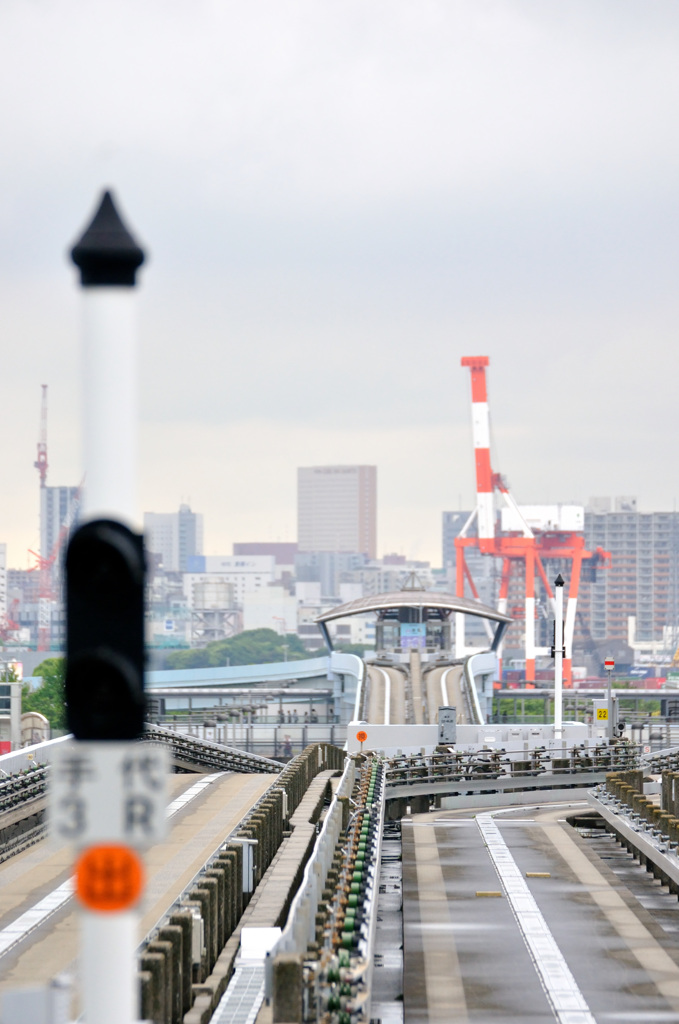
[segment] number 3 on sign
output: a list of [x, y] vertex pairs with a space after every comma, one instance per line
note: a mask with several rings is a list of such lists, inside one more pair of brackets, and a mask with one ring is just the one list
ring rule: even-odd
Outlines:
[[597, 711], [597, 720], [608, 720], [608, 708], [598, 708]]

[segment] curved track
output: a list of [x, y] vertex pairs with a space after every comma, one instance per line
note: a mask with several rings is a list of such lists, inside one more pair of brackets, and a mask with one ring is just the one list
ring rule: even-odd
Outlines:
[[[367, 720], [373, 724], [403, 724], [409, 722], [428, 724], [436, 724], [438, 719], [438, 707], [454, 705], [457, 709], [458, 724], [467, 722], [466, 704], [462, 688], [462, 678], [463, 670], [461, 665], [439, 667], [426, 672], [420, 672], [419, 664], [411, 665], [407, 678], [403, 672], [394, 668], [371, 665], [367, 666], [370, 682]], [[414, 686], [412, 675], [417, 675]]]
[[427, 714], [426, 721], [430, 724], [435, 724], [438, 719], [438, 707], [443, 706], [454, 706], [457, 710], [457, 720], [460, 724], [466, 722], [465, 704], [462, 691], [462, 665], [458, 665], [433, 669], [424, 675], [423, 688]]
[[402, 672], [392, 668], [369, 665], [368, 670], [370, 682], [368, 721], [373, 724], [400, 724], [406, 722], [406, 681]]

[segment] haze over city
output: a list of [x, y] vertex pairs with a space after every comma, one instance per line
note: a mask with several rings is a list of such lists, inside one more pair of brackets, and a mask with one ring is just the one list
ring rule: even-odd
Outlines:
[[139, 510], [172, 510], [184, 499], [205, 515], [205, 552], [226, 554], [234, 541], [295, 540], [296, 466], [365, 462], [378, 465], [378, 549], [440, 562], [441, 510], [472, 507], [474, 486], [468, 376], [458, 365], [461, 355], [488, 353], [495, 462], [520, 502], [586, 501], [591, 494], [635, 494], [645, 510], [674, 508], [676, 488], [668, 444], [679, 424], [675, 390], [678, 140], [676, 134], [679, 14], [675, 4], [630, 2], [400, 2], [322, 6], [307, 2], [234, 4], [100, 3], [5, 3], [0, 12], [0, 79], [3, 89], [0, 209], [4, 371], [0, 388], [4, 498], [0, 539], [8, 543], [8, 564], [22, 566], [38, 538], [38, 479], [34, 466], [41, 384], [49, 383], [49, 483], [79, 483], [79, 294], [65, 252], [89, 219], [102, 186], [111, 186], [132, 229], [151, 253], [140, 288], [141, 458]]

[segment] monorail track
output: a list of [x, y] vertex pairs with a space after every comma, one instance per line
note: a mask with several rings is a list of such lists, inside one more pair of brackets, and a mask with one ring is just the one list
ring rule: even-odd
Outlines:
[[464, 690], [462, 665], [440, 666], [423, 672], [418, 657], [413, 657], [409, 666], [394, 667], [383, 665], [368, 665], [369, 685], [367, 719], [371, 724], [436, 724], [438, 720], [438, 709], [442, 706], [455, 706], [458, 711], [458, 722], [472, 721], [469, 701]]
[[[44, 984], [62, 971], [77, 976], [78, 931], [76, 910], [72, 899], [55, 900], [56, 910], [42, 919], [36, 914], [37, 925], [22, 933], [17, 924], [22, 918], [30, 922], [30, 912], [68, 883], [72, 867], [72, 853], [65, 846], [54, 847], [42, 840], [0, 865], [0, 992], [25, 986]], [[142, 909], [139, 935], [140, 941], [154, 926], [252, 806], [277, 778], [275, 774], [256, 774], [242, 775], [224, 773], [219, 775], [174, 815], [169, 825], [167, 840], [151, 849], [147, 856], [147, 887]], [[170, 778], [171, 798], [175, 798], [191, 789], [202, 776], [181, 774]]]

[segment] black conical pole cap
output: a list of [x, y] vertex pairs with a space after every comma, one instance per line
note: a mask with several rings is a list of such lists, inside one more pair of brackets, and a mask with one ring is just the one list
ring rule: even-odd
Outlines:
[[135, 286], [137, 269], [144, 261], [145, 255], [123, 222], [115, 206], [111, 193], [107, 190], [103, 195], [93, 219], [71, 250], [71, 258], [81, 272], [81, 283], [82, 287], [101, 286]]

